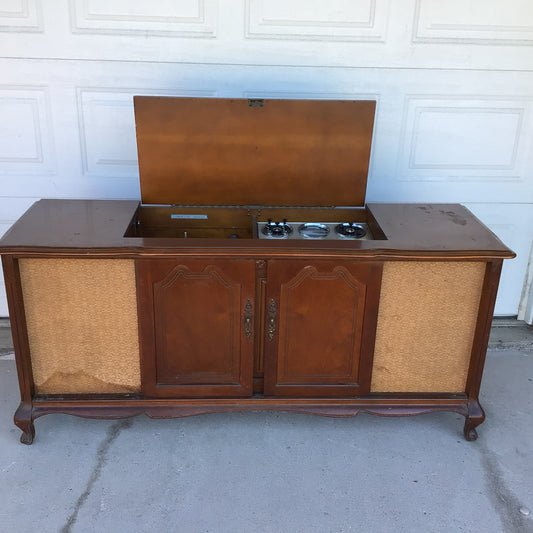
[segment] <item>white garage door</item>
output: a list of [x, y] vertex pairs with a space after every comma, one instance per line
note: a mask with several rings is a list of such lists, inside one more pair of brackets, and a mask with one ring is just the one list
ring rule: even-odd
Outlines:
[[[139, 198], [132, 94], [347, 99], [377, 99], [378, 107], [367, 200], [402, 202], [463, 202], [519, 255], [505, 264], [496, 314], [524, 316], [531, 291], [526, 282], [533, 236], [533, 3], [520, 0], [401, 0], [159, 0], [0, 0], [0, 231], [6, 230], [34, 200], [44, 197], [67, 198]], [[4, 295], [0, 295], [0, 317], [8, 314]]]

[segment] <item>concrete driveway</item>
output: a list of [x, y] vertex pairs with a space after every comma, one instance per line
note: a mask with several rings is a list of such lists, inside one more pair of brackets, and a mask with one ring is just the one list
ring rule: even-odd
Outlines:
[[88, 420], [62, 415], [48, 415], [36, 421], [36, 439], [32, 446], [21, 445], [12, 417], [19, 401], [15, 365], [9, 355], [0, 358], [0, 532], [153, 532], [214, 533], [469, 532], [533, 532], [533, 480], [533, 351], [530, 344], [489, 351], [481, 397], [487, 415], [476, 442], [468, 443], [462, 437], [463, 418], [450, 412], [407, 418], [381, 418], [364, 415], [348, 420], [289, 414], [220, 414], [170, 420], [152, 420], [145, 417], [116, 421]]

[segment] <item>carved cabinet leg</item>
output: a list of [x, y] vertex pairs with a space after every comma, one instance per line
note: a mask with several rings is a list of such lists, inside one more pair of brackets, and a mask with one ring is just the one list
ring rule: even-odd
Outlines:
[[21, 429], [22, 433], [20, 440], [21, 443], [29, 445], [33, 442], [35, 435], [35, 429], [32, 417], [32, 405], [29, 403], [21, 402], [14, 416], [14, 424]]
[[479, 437], [475, 428], [481, 424], [485, 419], [485, 414], [478, 400], [470, 400], [468, 404], [468, 413], [465, 418], [464, 431], [464, 436], [467, 441], [474, 441]]

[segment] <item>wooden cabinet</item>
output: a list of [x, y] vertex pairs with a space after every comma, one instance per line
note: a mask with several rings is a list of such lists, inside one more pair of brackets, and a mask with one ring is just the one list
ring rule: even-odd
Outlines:
[[137, 279], [141, 341], [141, 372], [143, 393], [150, 397], [208, 397], [251, 396], [253, 381], [253, 324], [255, 263], [251, 261], [207, 261], [171, 259], [137, 260]]
[[265, 365], [265, 395], [314, 397], [359, 396], [370, 392], [370, 381], [382, 266], [380, 262], [348, 261], [334, 262], [328, 261], [274, 260], [268, 262], [266, 300]]
[[[157, 258], [137, 261], [138, 312], [140, 319], [142, 392], [149, 397], [250, 397], [253, 389], [253, 370], [264, 353], [264, 392], [265, 396], [336, 397], [365, 395], [369, 391], [382, 266], [381, 262], [353, 261], [334, 262], [330, 261], [274, 260], [266, 262], [266, 290], [255, 307], [254, 299], [256, 263], [252, 261], [206, 261]], [[254, 350], [254, 329], [257, 324], [260, 334]]]
[[[1, 247], [21, 395], [15, 418], [25, 444], [33, 442], [34, 420], [46, 414], [61, 413], [97, 418], [117, 418], [142, 414], [163, 418], [232, 411], [286, 411], [348, 417], [363, 412], [389, 416], [402, 416], [450, 410], [465, 417], [464, 434], [469, 441], [476, 438], [475, 428], [485, 420], [478, 396], [502, 260], [514, 255], [464, 208], [456, 205], [373, 204], [365, 208], [365, 218], [388, 239], [351, 243], [277, 242], [255, 239], [177, 239], [123, 235], [138, 211], [138, 202], [106, 201], [42, 200], [33, 206], [2, 240]], [[54, 310], [60, 321], [46, 320], [48, 310]]]
[[[446, 204], [364, 204], [376, 103], [372, 101], [135, 97], [135, 113], [142, 201], [44, 200], [37, 202], [0, 241], [22, 401], [14, 417], [25, 443], [33, 442], [35, 418], [57, 412], [97, 418], [116, 418], [142, 414], [165, 418], [216, 412], [278, 410], [348, 417], [363, 412], [387, 416], [402, 416], [450, 410], [465, 416], [464, 436], [472, 441], [485, 415], [477, 399], [502, 261], [515, 255], [463, 206]], [[365, 239], [339, 231], [345, 226], [369, 229]], [[285, 231], [267, 234], [258, 226], [272, 223]], [[309, 227], [328, 229], [323, 239], [309, 234]]]

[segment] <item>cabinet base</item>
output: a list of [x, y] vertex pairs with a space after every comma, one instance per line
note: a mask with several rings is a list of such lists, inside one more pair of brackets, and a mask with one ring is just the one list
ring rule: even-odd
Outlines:
[[473, 441], [477, 440], [478, 436], [477, 432], [475, 428], [481, 424], [485, 419], [485, 415], [484, 411], [477, 400], [475, 401], [468, 401], [468, 413], [465, 418], [464, 432], [464, 436], [467, 441]]
[[485, 416], [478, 399], [472, 399], [460, 394], [442, 395], [383, 395], [352, 399], [303, 399], [269, 398], [199, 400], [154, 400], [137, 397], [69, 397], [55, 397], [49, 396], [36, 398], [33, 403], [21, 403], [15, 414], [15, 424], [22, 430], [21, 443], [32, 444], [35, 435], [34, 420], [48, 414], [68, 414], [85, 418], [104, 419], [115, 419], [132, 417], [144, 414], [151, 418], [175, 418], [214, 413], [233, 412], [266, 412], [270, 411], [309, 414], [332, 417], [353, 417], [361, 413], [383, 416], [410, 416], [443, 411], [455, 412], [465, 417], [464, 434], [466, 440], [471, 441], [477, 438], [476, 427], [484, 421]]
[[32, 412], [32, 404], [27, 402], [21, 402], [14, 416], [14, 424], [21, 429], [22, 433], [20, 440], [21, 443], [29, 445], [33, 442], [35, 435], [35, 429], [33, 421], [35, 417]]

